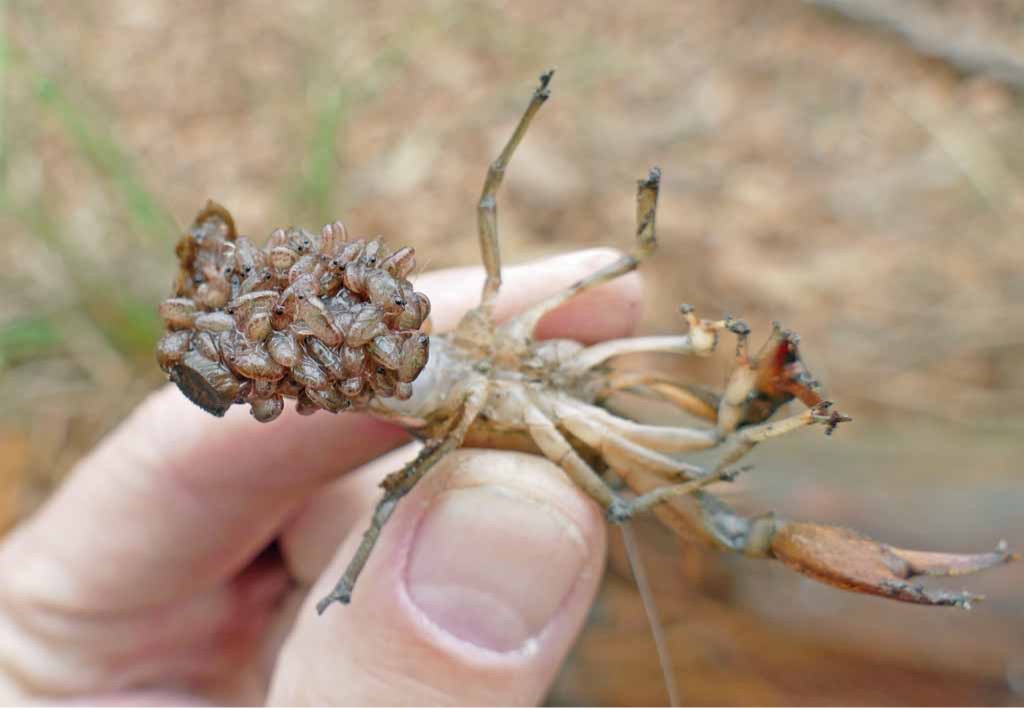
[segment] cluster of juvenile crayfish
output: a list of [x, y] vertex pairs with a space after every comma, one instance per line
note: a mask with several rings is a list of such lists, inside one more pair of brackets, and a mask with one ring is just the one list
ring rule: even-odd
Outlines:
[[325, 226], [318, 236], [296, 228], [274, 230], [264, 250], [236, 232], [230, 213], [211, 201], [176, 245], [180, 268], [174, 284], [174, 295], [159, 306], [168, 330], [156, 348], [158, 363], [189, 399], [210, 413], [220, 416], [233, 404], [250, 403], [252, 415], [259, 421], [271, 421], [282, 412], [284, 397], [296, 398], [299, 413], [309, 414], [321, 409], [337, 413], [376, 397], [409, 398], [413, 382], [428, 360], [428, 336], [419, 330], [430, 312], [428, 297], [415, 291], [406, 278], [415, 266], [413, 249], [407, 247], [391, 253], [380, 240], [350, 240], [340, 221]]

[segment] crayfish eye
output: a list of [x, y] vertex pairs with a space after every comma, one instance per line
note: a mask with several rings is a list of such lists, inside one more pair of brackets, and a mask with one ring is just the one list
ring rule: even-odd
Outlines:
[[400, 298], [395, 298], [394, 300], [394, 304], [398, 306], [404, 306], [406, 305], [406, 301], [404, 299]]

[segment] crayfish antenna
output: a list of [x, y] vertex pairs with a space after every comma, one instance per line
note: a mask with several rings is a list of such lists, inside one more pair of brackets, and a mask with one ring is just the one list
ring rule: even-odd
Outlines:
[[673, 665], [663, 625], [660, 619], [655, 599], [647, 577], [639, 547], [635, 539], [632, 525], [627, 521], [617, 526], [621, 529], [627, 558], [648, 619], [656, 649], [670, 707], [679, 707], [681, 703], [673, 669]]

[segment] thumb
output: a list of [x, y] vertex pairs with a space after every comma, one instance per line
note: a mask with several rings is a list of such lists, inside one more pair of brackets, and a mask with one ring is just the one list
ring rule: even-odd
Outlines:
[[596, 505], [575, 488], [554, 464], [538, 457], [513, 452], [460, 450], [442, 460], [400, 504], [382, 534], [347, 607], [335, 605], [318, 618], [313, 607], [330, 590], [355, 551], [362, 527], [349, 537], [309, 595], [280, 654], [268, 701], [274, 704], [361, 705], [490, 705], [537, 704], [544, 696], [585, 619], [598, 587], [605, 557], [605, 523]]

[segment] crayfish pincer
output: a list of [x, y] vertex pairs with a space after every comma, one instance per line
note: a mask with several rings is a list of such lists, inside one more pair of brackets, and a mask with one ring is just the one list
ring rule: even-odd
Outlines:
[[[608, 341], [587, 347], [568, 340], [538, 342], [533, 335], [540, 318], [577, 294], [635, 270], [656, 247], [656, 210], [662, 173], [655, 167], [637, 183], [635, 245], [631, 252], [501, 325], [495, 322], [494, 303], [502, 281], [496, 197], [511, 158], [549, 94], [552, 72], [543, 75], [507, 144], [488, 169], [477, 207], [478, 235], [486, 276], [481, 299], [451, 333], [428, 336], [430, 301], [406, 280], [416, 265], [412, 248], [391, 249], [379, 238], [353, 238], [339, 221], [315, 234], [296, 228], [274, 230], [263, 248], [238, 233], [229, 211], [211, 201], [178, 242], [179, 269], [171, 297], [159, 307], [168, 330], [157, 346], [158, 363], [187, 398], [217, 417], [234, 404], [248, 404], [255, 419], [269, 422], [281, 413], [285, 399], [295, 399], [298, 412], [362, 410], [401, 423], [425, 443], [416, 458], [382, 482], [384, 492], [357, 552], [335, 589], [317, 606], [321, 613], [334, 601], [347, 603], [371, 551], [398, 502], [447, 454], [461, 446], [491, 446], [537, 453], [552, 460], [618, 524], [624, 523], [649, 509], [683, 538], [750, 556], [776, 558], [800, 572], [835, 586], [909, 602], [969, 607], [975, 596], [926, 588], [906, 581], [916, 575], [956, 575], [999, 565], [1012, 557], [1003, 544], [990, 553], [962, 555], [908, 551], [875, 542], [852, 531], [818, 523], [792, 522], [770, 514], [746, 518], [710, 492], [736, 478], [739, 460], [759, 443], [809, 427], [821, 427], [827, 434], [850, 419], [827, 402], [801, 359], [797, 334], [777, 326], [757, 353], [748, 350], [749, 327], [735, 318], [707, 319], [682, 306], [683, 333]], [[725, 337], [735, 341], [734, 367], [720, 394], [650, 370], [638, 371], [616, 366], [621, 355], [658, 351], [684, 357], [708, 357]], [[621, 393], [671, 405], [694, 422], [692, 426], [669, 426], [636, 420], [615, 407]], [[711, 449], [718, 454], [702, 465], [686, 461], [682, 455]], [[803, 410], [777, 418], [776, 414], [790, 402], [803, 404]]]

